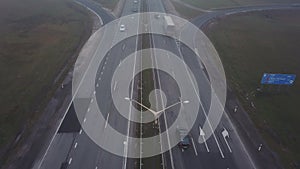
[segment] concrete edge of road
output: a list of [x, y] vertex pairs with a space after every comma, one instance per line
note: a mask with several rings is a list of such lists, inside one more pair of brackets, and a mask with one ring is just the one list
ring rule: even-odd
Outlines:
[[[54, 132], [52, 137], [50, 137], [53, 134], [49, 133], [49, 141], [48, 142], [49, 144], [46, 143], [47, 141], [45, 141], [45, 144], [36, 158], [33, 162], [31, 167], [34, 169], [39, 169], [41, 166], [52, 144], [57, 134], [59, 129], [63, 122], [71, 106], [74, 99], [74, 98], [72, 95], [64, 99], [64, 102], [68, 101], [67, 105], [66, 103], [62, 105], [60, 109], [63, 109], [63, 107], [66, 107], [66, 109], [60, 111], [64, 111], [57, 120], [57, 121], [54, 126], [57, 126], [56, 129], [55, 128], [55, 127], [52, 128], [53, 131], [55, 129], [55, 132]], [[93, 10], [80, 2], [79, 2], [75, 0], [74, 2], [84, 7], [88, 10], [98, 18], [101, 25], [102, 26], [103, 25], [103, 21], [101, 17]], [[84, 44], [79, 53], [79, 56], [83, 49], [91, 48], [87, 44], [94, 40], [95, 32], [94, 32]], [[71, 71], [69, 73], [73, 74], [73, 70], [69, 70]], [[65, 77], [68, 78], [70, 77]]]

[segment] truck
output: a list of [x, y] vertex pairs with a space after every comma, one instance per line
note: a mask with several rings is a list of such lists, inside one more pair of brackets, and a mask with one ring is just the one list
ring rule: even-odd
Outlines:
[[164, 18], [164, 29], [167, 35], [173, 35], [175, 32], [175, 25], [172, 18], [169, 16], [165, 15]]

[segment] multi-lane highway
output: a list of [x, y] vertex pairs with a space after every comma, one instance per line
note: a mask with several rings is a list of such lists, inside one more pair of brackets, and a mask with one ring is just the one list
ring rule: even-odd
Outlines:
[[[165, 154], [167, 160], [166, 163], [166, 168], [173, 168], [171, 169], [180, 168], [205, 168], [209, 169], [218, 168], [256, 168], [238, 136], [228, 118], [224, 116], [221, 122], [210, 138], [204, 143], [199, 144], [197, 139], [201, 139], [200, 131], [206, 119], [208, 110], [210, 106], [210, 98], [211, 93], [210, 88], [210, 84], [203, 69], [202, 69], [193, 52], [186, 47], [181, 46], [181, 44], [173, 39], [162, 36], [153, 36], [153, 43], [155, 47], [166, 49], [181, 57], [187, 64], [196, 76], [195, 77], [200, 87], [199, 90], [199, 95], [201, 96], [200, 101], [204, 108], [199, 110], [199, 116], [190, 132], [192, 143], [191, 147], [185, 151], [183, 151], [177, 147], [171, 148], [173, 149]], [[149, 12], [165, 12], [161, 1], [148, 1]], [[174, 117], [171, 112], [176, 111], [176, 108], [166, 111], [166, 116], [161, 121], [162, 126], [166, 128], [174, 121]], [[173, 75], [182, 74], [172, 67], [172, 60], [168, 60], [168, 58], [153, 56], [157, 63], [163, 63], [170, 62], [170, 72], [173, 72]], [[157, 81], [159, 81], [159, 87], [165, 89], [170, 88], [170, 83], [163, 77], [165, 76], [158, 73]], [[224, 128], [229, 131], [230, 139], [223, 137], [222, 132]], [[166, 95], [170, 98], [174, 97], [174, 91], [166, 90]], [[193, 95], [196, 91], [191, 90], [189, 96]], [[186, 83], [192, 83], [192, 79], [190, 81]], [[156, 27], [156, 29], [162, 29], [163, 27], [160, 28]], [[193, 39], [193, 35], [191, 35], [191, 39]]]
[[[80, 126], [74, 124], [79, 123], [74, 118], [75, 114], [74, 109], [74, 105], [72, 104], [66, 115], [64, 120], [59, 129], [51, 141], [45, 152], [41, 157], [37, 159], [33, 167], [34, 168], [56, 169], [63, 168], [85, 169], [106, 168], [132, 168], [136, 164], [132, 160], [112, 154], [102, 149], [92, 141]], [[129, 135], [134, 131], [135, 127], [121, 116], [113, 109], [110, 91], [111, 80], [113, 71], [124, 57], [136, 51], [138, 47], [138, 37], [133, 37], [117, 45], [106, 55], [105, 60], [98, 69], [95, 95], [96, 98], [100, 98], [98, 102], [99, 106], [103, 108], [104, 116], [109, 124], [117, 129], [122, 133]], [[101, 17], [103, 24], [106, 24], [114, 19], [112, 15], [109, 14], [95, 3], [87, 0], [79, 0], [78, 2], [92, 10]], [[82, 124], [93, 124], [93, 110], [89, 107], [89, 103], [96, 101], [92, 96], [81, 99], [88, 104], [80, 108], [87, 112], [80, 120]], [[121, 19], [115, 30], [106, 30], [112, 32], [103, 35], [101, 38], [101, 42], [98, 41], [91, 45], [98, 47], [103, 43], [107, 43], [106, 39], [118, 39], [119, 36], [123, 36], [125, 32], [120, 32], [119, 28], [121, 24], [124, 24]], [[127, 0], [125, 4], [122, 15], [132, 14], [132, 1]], [[128, 29], [136, 32], [138, 28], [133, 24], [126, 23], [126, 32]], [[102, 130], [105, 132], [107, 125], [100, 127], [100, 129], [95, 127], [95, 131]], [[115, 92], [123, 89], [115, 82]], [[124, 153], [126, 153], [127, 146], [122, 144], [124, 148]], [[113, 33], [115, 37], [108, 37], [108, 35], [112, 35]], [[103, 135], [103, 139], [107, 136]], [[138, 66], [133, 70], [138, 69]]]
[[[95, 143], [84, 131], [80, 125], [73, 125], [78, 122], [71, 115], [75, 116], [73, 103], [66, 113], [66, 117], [49, 143], [42, 156], [37, 159], [33, 168], [52, 169], [66, 168], [71, 169], [122, 169], [139, 167], [143, 168], [148, 166], [143, 166], [143, 160], [132, 158], [126, 158], [129, 151], [136, 151], [141, 154], [143, 146], [131, 144], [129, 138], [125, 139], [123, 144], [119, 144], [119, 140], [110, 140], [108, 135], [105, 134], [109, 125], [123, 134], [129, 136], [136, 136], [136, 132], [139, 127], [137, 123], [131, 122], [119, 114], [113, 103], [111, 93], [111, 84], [113, 84], [113, 92], [117, 93], [121, 90], [129, 90], [129, 98], [136, 98], [138, 94], [132, 84], [132, 89], [125, 89], [121, 86], [119, 81], [112, 81], [114, 71], [119, 65], [122, 60], [129, 55], [134, 53], [134, 62], [129, 70], [133, 75], [141, 70], [144, 62], [141, 57], [142, 53], [135, 52], [142, 49], [142, 43], [145, 43], [141, 37], [134, 36], [119, 43], [109, 51], [100, 65], [97, 72], [95, 87], [95, 91], [80, 100], [85, 102], [86, 106], [79, 107], [86, 113], [79, 119], [83, 125], [94, 124], [94, 118], [93, 109], [90, 105], [96, 101], [101, 108], [102, 116], [106, 118], [106, 123], [102, 126], [96, 126], [94, 132], [103, 132], [102, 137], [112, 144], [114, 143], [124, 149], [124, 157], [115, 155], [104, 150]], [[150, 47], [165, 49], [175, 54], [185, 61], [195, 76], [196, 80], [200, 87], [198, 92], [194, 90], [186, 91], [193, 95], [198, 95], [202, 97], [192, 99], [201, 102], [201, 107], [199, 110], [197, 119], [190, 133], [192, 144], [187, 150], [183, 151], [177, 146], [159, 156], [161, 164], [161, 168], [172, 169], [185, 169], [192, 168], [215, 169], [239, 168], [246, 169], [258, 168], [252, 160], [236, 130], [226, 114], [223, 116], [221, 121], [211, 137], [203, 143], [198, 142], [205, 134], [201, 129], [206, 119], [208, 110], [210, 106], [211, 93], [209, 80], [204, 70], [193, 52], [179, 42], [169, 37], [158, 35], [151, 35], [149, 39]], [[147, 18], [141, 18], [137, 17], [132, 19], [133, 23], [120, 19], [115, 29], [109, 30], [104, 30], [110, 33], [101, 35], [100, 41], [94, 42], [95, 50], [105, 43], [111, 43], [123, 36], [129, 31], [138, 33], [139, 29], [163, 29], [163, 19], [151, 17]], [[219, 16], [258, 10], [279, 9], [293, 8], [289, 5], [272, 5], [270, 6], [243, 7], [212, 12], [201, 16], [193, 20], [194, 24], [200, 27], [212, 19]], [[123, 9], [122, 16], [128, 15], [138, 12], [160, 12], [164, 14], [165, 10], [161, 0], [138, 0], [137, 3], [132, 0], [126, 0]], [[180, 94], [172, 80], [169, 76], [161, 72], [153, 71], [153, 77], [155, 88], [163, 90], [168, 99], [167, 104], [175, 102]], [[78, 0], [78, 2], [87, 7], [101, 17], [103, 24], [111, 22], [114, 18], [95, 3], [88, 0]], [[178, 106], [165, 111], [159, 119], [159, 131], [165, 131], [173, 122], [177, 115], [171, 112], [177, 112]], [[170, 57], [158, 57], [155, 51], [150, 52], [151, 59], [149, 60], [153, 67], [157, 66], [161, 63], [170, 63], [168, 68], [174, 77], [180, 74], [172, 65], [172, 60], [168, 60]], [[191, 31], [191, 38], [196, 43], [198, 39]], [[119, 31], [119, 26], [125, 24], [125, 32]], [[157, 146], [170, 146], [169, 142], [163, 145], [157, 144]], [[155, 20], [162, 24], [153, 24], [152, 20]], [[189, 79], [185, 79], [188, 83], [192, 83]], [[159, 97], [156, 101], [163, 101]], [[92, 56], [97, 56], [97, 51]], [[129, 107], [128, 114], [132, 111]], [[106, 41], [106, 39], [111, 39], [111, 41]], [[134, 80], [133, 84], [138, 83]], [[141, 22], [143, 24], [134, 24]], [[115, 35], [112, 37], [107, 35]]]

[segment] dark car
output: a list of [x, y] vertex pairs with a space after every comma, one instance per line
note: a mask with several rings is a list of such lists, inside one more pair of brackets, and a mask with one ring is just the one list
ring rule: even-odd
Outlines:
[[190, 138], [188, 134], [188, 131], [184, 129], [178, 129], [178, 133], [179, 133], [180, 140], [178, 144], [179, 147], [183, 149], [187, 149], [190, 145], [191, 143]]

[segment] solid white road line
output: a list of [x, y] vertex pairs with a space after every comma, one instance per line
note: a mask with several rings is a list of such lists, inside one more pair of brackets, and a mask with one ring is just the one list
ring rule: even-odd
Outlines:
[[227, 130], [226, 129], [225, 127], [222, 132], [222, 135], [225, 142], [231, 154], [232, 152], [232, 151], [228, 143], [226, 138], [229, 138], [229, 134]]
[[106, 128], [107, 128], [109, 117], [110, 114], [108, 113], [106, 120], [105, 127]]
[[[129, 114], [128, 118], [129, 116], [127, 127], [127, 133], [126, 140], [126, 144], [124, 144], [124, 162], [122, 168], [125, 169], [127, 168], [127, 159], [128, 147], [130, 127], [130, 121], [132, 120], [130, 120], [132, 108], [132, 102], [130, 102], [129, 109]], [[132, 79], [134, 79], [136, 66], [137, 52], [135, 52], [135, 56], [133, 57], [135, 57], [133, 67]], [[136, 34], [140, 33], [139, 32], [139, 28], [140, 16], [138, 16], [137, 32]], [[138, 38], [136, 38], [135, 51], [137, 51], [138, 43]], [[130, 98], [132, 99], [133, 95], [133, 89], [134, 85], [132, 85], [131, 94]], [[120, 62], [121, 64], [121, 61]], [[120, 67], [120, 64], [119, 65]]]
[[[205, 139], [205, 134], [203, 130], [202, 130], [200, 126], [199, 127], [199, 136], [200, 134], [199, 138], [199, 140], [201, 136], [203, 140], [206, 148], [207, 152], [210, 152], [208, 145]], [[199, 142], [200, 144], [200, 141]]]
[[191, 137], [193, 148], [196, 156], [198, 156], [197, 150], [196, 149], [196, 145], [195, 145], [193, 137]]
[[[234, 131], [232, 132], [236, 133], [237, 138], [241, 145], [243, 150], [246, 154], [246, 155], [250, 162], [252, 166], [252, 167], [256, 169], [257, 167], [249, 153], [247, 148], [245, 146], [243, 142], [242, 141], [242, 140], [238, 134], [237, 130], [236, 129], [231, 120], [227, 114], [226, 110], [224, 110], [224, 114], [229, 123], [231, 127]], [[194, 46], [195, 48], [196, 40], [196, 36], [193, 36]], [[207, 79], [206, 77], [207, 81], [210, 81]]]
[[231, 154], [232, 152], [231, 148], [226, 138], [224, 137], [225, 142], [230, 152]]
[[[75, 95], [78, 93], [79, 89], [79, 87], [75, 90], [75, 93], [70, 102], [61, 120], [60, 121], [58, 126], [55, 132], [55, 133], [51, 139], [49, 144], [39, 163], [38, 168], [41, 168], [41, 166], [49, 150], [52, 143], [53, 142], [56, 135], [62, 123], [63, 122], [66, 115], [72, 104], [74, 99], [75, 99]], [[101, 25], [103, 25], [103, 22], [100, 16], [93, 10], [83, 4], [79, 2], [75, 1], [77, 3], [85, 7], [96, 15], [100, 21]], [[89, 69], [93, 59], [95, 58], [97, 52], [100, 45], [102, 41], [102, 38], [91, 60], [88, 65], [87, 70]], [[87, 71], [83, 74], [83, 77], [80, 81], [79, 86], [81, 85], [85, 76], [86, 76], [87, 72]]]
[[[212, 127], [211, 123], [208, 118], [208, 115], [207, 115], [203, 105], [200, 97], [198, 93], [197, 92], [195, 85], [192, 79], [191, 75], [188, 70], [187, 65], [184, 64], [187, 73], [191, 83], [193, 86], [194, 91], [197, 96], [198, 100], [200, 104], [201, 110], [202, 108], [203, 113], [205, 116], [209, 126], [212, 132], [212, 134], [215, 140], [221, 156], [223, 158], [225, 158], [222, 150], [220, 146], [216, 136]], [[183, 59], [183, 56], [181, 50], [177, 47], [180, 54]]]
[[[170, 152], [169, 150], [171, 164], [171, 168], [174, 169], [175, 167], [174, 163], [172, 150], [171, 145], [170, 138], [168, 130], [166, 130], [167, 138], [167, 140], [169, 148]], [[155, 50], [154, 52], [152, 61], [152, 65], [154, 68], [154, 63], [157, 67], [158, 65], [157, 60], [155, 58]], [[164, 118], [164, 120], [166, 128], [168, 128], [168, 124], [166, 118], [167, 120], [166, 115], [166, 114], [167, 113], [163, 112]], [[158, 78], [157, 77], [158, 81], [158, 86], [160, 90], [161, 88], [161, 84], [159, 76], [159, 72], [157, 72]], [[163, 106], [164, 104], [165, 106], [163, 98], [161, 91], [160, 93], [160, 98]], [[155, 42], [153, 37], [152, 40], [153, 48], [155, 48]], [[152, 28], [152, 24], [150, 20], [150, 29]], [[149, 8], [150, 8], [148, 5], [148, 9], [150, 12]], [[156, 100], [158, 100], [157, 97], [156, 95]], [[174, 76], [175, 78], [175, 75]]]

